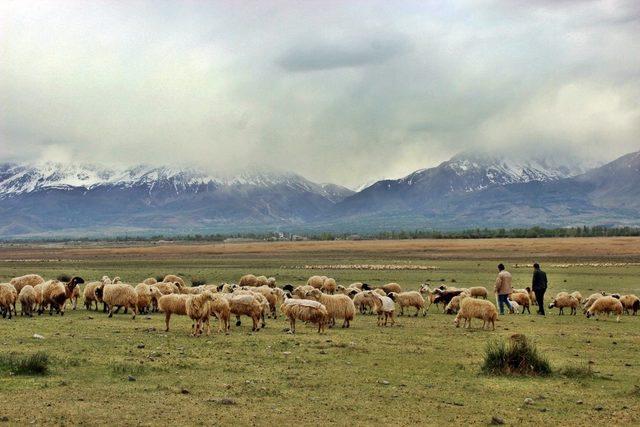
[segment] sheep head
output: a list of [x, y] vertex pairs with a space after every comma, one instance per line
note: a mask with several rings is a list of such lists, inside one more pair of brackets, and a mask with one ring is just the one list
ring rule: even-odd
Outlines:
[[285, 284], [282, 289], [286, 292], [293, 292], [294, 288], [292, 284]]
[[362, 289], [368, 291], [372, 290], [371, 289], [371, 288], [367, 283], [363, 283], [362, 285]]
[[391, 300], [396, 301], [397, 297], [397, 293], [393, 292], [389, 292], [387, 295]]
[[319, 300], [320, 300], [322, 293], [321, 291], [317, 289], [314, 289], [309, 291], [303, 296], [306, 298], [318, 301]]

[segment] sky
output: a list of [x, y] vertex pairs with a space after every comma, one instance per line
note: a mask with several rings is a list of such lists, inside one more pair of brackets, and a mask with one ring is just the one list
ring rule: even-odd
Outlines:
[[67, 1], [0, 1], [0, 161], [80, 161], [124, 165], [142, 163], [196, 166], [227, 173], [279, 170], [297, 172], [316, 182], [332, 182], [353, 187], [384, 177], [397, 177], [437, 164], [464, 150], [575, 156], [605, 161], [640, 148], [640, 3], [634, 1], [539, 0], [405, 1]]

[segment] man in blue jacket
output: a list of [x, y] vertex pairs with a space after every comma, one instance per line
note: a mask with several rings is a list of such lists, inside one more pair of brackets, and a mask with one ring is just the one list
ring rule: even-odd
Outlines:
[[539, 307], [538, 312], [539, 315], [545, 315], [544, 308], [544, 295], [546, 291], [547, 287], [547, 277], [545, 272], [540, 269], [540, 266], [537, 262], [533, 264], [534, 270], [532, 280], [532, 290], [534, 293]]

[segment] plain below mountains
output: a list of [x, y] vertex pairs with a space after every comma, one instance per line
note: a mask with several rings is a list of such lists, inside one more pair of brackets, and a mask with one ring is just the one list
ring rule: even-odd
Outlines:
[[274, 231], [316, 232], [323, 231], [367, 233], [374, 231], [424, 228], [453, 229], [476, 227], [520, 227], [535, 226], [556, 227], [582, 225], [640, 225], [640, 151], [595, 168], [580, 163], [543, 159], [518, 160], [484, 153], [463, 153], [433, 168], [420, 170], [400, 179], [379, 181], [356, 193], [339, 185], [314, 183], [294, 173], [266, 173], [219, 177], [193, 169], [141, 166], [118, 169], [96, 165], [48, 163], [36, 165], [8, 164], [0, 165], [0, 238], [22, 237], [143, 235], [164, 234], [259, 232]]

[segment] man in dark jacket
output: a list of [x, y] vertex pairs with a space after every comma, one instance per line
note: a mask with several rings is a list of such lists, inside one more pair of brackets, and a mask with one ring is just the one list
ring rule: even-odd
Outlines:
[[540, 269], [540, 265], [537, 263], [533, 264], [534, 269], [532, 281], [532, 290], [534, 293], [539, 307], [538, 314], [545, 315], [544, 308], [544, 295], [546, 291], [547, 287], [547, 277], [545, 272]]

